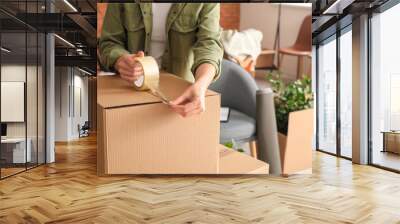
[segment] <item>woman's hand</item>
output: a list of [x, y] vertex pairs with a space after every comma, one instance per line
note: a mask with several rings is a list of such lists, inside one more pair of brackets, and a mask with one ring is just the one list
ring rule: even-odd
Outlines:
[[196, 79], [195, 83], [188, 87], [179, 97], [172, 101], [170, 103], [171, 108], [176, 112], [182, 116], [186, 117], [194, 115], [199, 114], [205, 111], [205, 96], [209, 85], [212, 81], [215, 75], [215, 68], [210, 64], [204, 63], [199, 66], [196, 70], [196, 76], [195, 74]]
[[144, 75], [143, 69], [140, 63], [136, 62], [135, 59], [137, 57], [144, 57], [144, 52], [140, 51], [136, 54], [127, 54], [120, 57], [115, 64], [115, 68], [118, 72], [120, 74], [121, 78], [127, 81], [132, 84], [135, 81], [141, 76]]
[[179, 97], [174, 100], [170, 102], [170, 105], [173, 110], [179, 114], [184, 117], [187, 117], [192, 115], [199, 114], [205, 111], [205, 92], [201, 86], [194, 84], [193, 84], [185, 90]]

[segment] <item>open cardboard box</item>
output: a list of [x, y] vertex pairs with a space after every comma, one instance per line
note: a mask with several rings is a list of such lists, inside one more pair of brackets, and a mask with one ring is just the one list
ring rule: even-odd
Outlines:
[[297, 111], [289, 113], [289, 123], [288, 132], [287, 136], [280, 133], [278, 133], [278, 138], [281, 158], [282, 172], [283, 175], [298, 174], [312, 174], [312, 163], [313, 119], [313, 109], [306, 109], [304, 110]]
[[[228, 153], [224, 152], [224, 147], [219, 145], [220, 117], [220, 96], [217, 92], [207, 91], [206, 96], [206, 111], [200, 115], [184, 118], [174, 112], [157, 97], [146, 91], [135, 91], [131, 85], [117, 76], [98, 76], [98, 140], [97, 167], [98, 175], [119, 174], [216, 174], [220, 173], [233, 174], [258, 173], [268, 173], [268, 164], [232, 150]], [[175, 99], [191, 84], [173, 75], [161, 73], [159, 88], [168, 99]]]

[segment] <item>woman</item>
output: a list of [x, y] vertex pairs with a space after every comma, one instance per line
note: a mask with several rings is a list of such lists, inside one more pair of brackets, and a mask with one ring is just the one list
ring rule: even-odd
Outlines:
[[99, 41], [99, 48], [102, 62], [106, 68], [117, 71], [123, 79], [132, 83], [144, 74], [140, 65], [134, 61], [134, 57], [141, 57], [145, 55], [153, 56], [159, 64], [161, 69], [194, 83], [178, 97], [170, 102], [171, 108], [184, 117], [200, 113], [205, 110], [205, 93], [210, 83], [219, 76], [221, 69], [221, 64], [223, 53], [222, 45], [220, 41], [220, 28], [219, 23], [220, 11], [219, 4], [211, 3], [121, 3], [117, 4], [109, 4], [104, 19], [102, 34]]

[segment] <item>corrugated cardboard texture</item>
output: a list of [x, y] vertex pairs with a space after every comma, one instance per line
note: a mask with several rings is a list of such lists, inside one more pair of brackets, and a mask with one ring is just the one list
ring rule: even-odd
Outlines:
[[[206, 102], [206, 111], [200, 115], [187, 118], [183, 118], [171, 110], [168, 105], [163, 104], [158, 98], [146, 92], [135, 91], [129, 84], [117, 77], [98, 77], [99, 87], [98, 101], [99, 107], [99, 129], [100, 135], [98, 147], [99, 158], [98, 171], [99, 175], [106, 174], [216, 174], [218, 170], [219, 153], [218, 149], [219, 135], [219, 120], [220, 96], [212, 91], [207, 93]], [[161, 74], [160, 88], [164, 94], [172, 99], [179, 95], [189, 84], [181, 79], [165, 74]]]
[[243, 153], [238, 152], [227, 148], [221, 144], [220, 149], [220, 161], [219, 174], [268, 174], [269, 168], [268, 164], [262, 161], [258, 160]]
[[[286, 140], [286, 147], [282, 148], [281, 147], [283, 158], [282, 164], [283, 166], [283, 174], [291, 174], [310, 169], [312, 168], [312, 156], [313, 122], [313, 109], [308, 109], [306, 110], [297, 111], [289, 113], [289, 121], [288, 134]], [[280, 142], [283, 141], [282, 136]]]

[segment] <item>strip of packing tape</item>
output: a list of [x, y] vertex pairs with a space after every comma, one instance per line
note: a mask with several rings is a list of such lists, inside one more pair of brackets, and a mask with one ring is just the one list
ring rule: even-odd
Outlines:
[[159, 70], [158, 65], [156, 61], [153, 57], [149, 56], [144, 56], [146, 57], [139, 57], [135, 58], [135, 61], [139, 62], [141, 65], [143, 69], [144, 75], [134, 82], [134, 88], [137, 90], [148, 90], [154, 88], [158, 88], [159, 78]]

